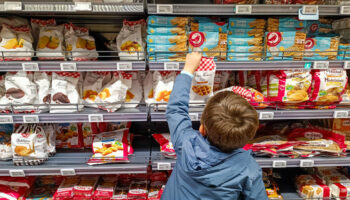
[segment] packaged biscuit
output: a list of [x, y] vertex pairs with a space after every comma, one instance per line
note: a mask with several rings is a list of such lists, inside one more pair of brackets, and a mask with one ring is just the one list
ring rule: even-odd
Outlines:
[[94, 190], [98, 182], [99, 178], [99, 176], [82, 176], [80, 182], [76, 185], [73, 187], [74, 199], [77, 198], [82, 198], [91, 199], [93, 195]]
[[103, 178], [102, 182], [99, 183], [95, 191], [94, 192], [93, 196], [94, 200], [109, 200], [112, 198], [115, 185], [116, 185], [117, 179], [116, 177], [113, 177], [113, 179], [108, 179], [104, 177]]
[[147, 43], [148, 45], [152, 44], [159, 45], [171, 45], [187, 43], [187, 36], [185, 35], [148, 35], [147, 38]]
[[236, 37], [233, 35], [229, 35], [227, 45], [229, 46], [233, 45], [231, 46], [263, 46], [263, 39], [262, 37], [258, 38], [248, 38], [250, 37], [244, 38]]
[[58, 189], [57, 186], [48, 185], [40, 186], [35, 185], [34, 188], [31, 189], [30, 193], [26, 198], [26, 200], [53, 200], [53, 196], [57, 189]]
[[128, 199], [147, 199], [148, 193], [148, 189], [147, 191], [148, 185], [148, 181], [146, 180], [142, 181], [138, 181], [134, 180], [136, 181], [132, 181], [129, 187], [129, 191], [127, 197], [128, 195]]
[[36, 85], [37, 89], [37, 96], [36, 103], [39, 104], [43, 104], [45, 105], [40, 105], [38, 109], [39, 112], [45, 112], [49, 110], [49, 106], [44, 104], [50, 104], [51, 100], [51, 96], [50, 89], [51, 91], [52, 73], [50, 72], [34, 72], [34, 81]]
[[183, 27], [162, 27], [152, 26], [148, 26], [147, 30], [147, 34], [150, 35], [185, 35], [186, 33], [186, 29]]
[[278, 29], [283, 28], [290, 28], [294, 30], [295, 31], [301, 31], [307, 27], [307, 22], [305, 21], [298, 20], [297, 17], [282, 17], [280, 18], [268, 18], [267, 23], [267, 31], [270, 32], [282, 32]]
[[341, 175], [341, 173], [335, 168], [323, 167], [319, 167], [315, 169], [317, 170], [317, 172], [321, 177], [335, 175]]
[[5, 185], [0, 185], [0, 198], [6, 200], [18, 200], [26, 199], [25, 197], [28, 191], [28, 189], [24, 187], [12, 186], [14, 187]]
[[190, 92], [190, 102], [194, 102], [203, 103], [210, 97], [213, 95], [214, 80], [215, 76], [216, 65], [213, 59], [214, 58], [210, 58], [202, 57], [201, 61], [198, 68], [197, 69], [194, 73], [194, 75]]
[[184, 62], [186, 59], [186, 53], [160, 53], [154, 52], [156, 53], [149, 53], [149, 60], [152, 61], [168, 62], [175, 61]]
[[142, 87], [140, 77], [138, 72], [131, 72], [132, 76], [132, 82], [131, 87], [127, 90], [126, 95], [125, 102], [128, 104], [124, 104], [123, 107], [129, 108], [133, 108], [138, 106], [138, 105], [141, 101], [143, 96], [142, 93]]
[[73, 176], [71, 177], [66, 177], [62, 182], [57, 190], [54, 195], [54, 199], [61, 199], [65, 200], [66, 199], [73, 199], [74, 192], [73, 194], [73, 189], [75, 185], [79, 184], [81, 176]]
[[191, 31], [209, 32], [215, 32], [226, 33], [228, 29], [227, 28], [227, 22], [201, 22], [195, 23], [197, 22], [192, 22], [191, 25]]
[[36, 56], [41, 60], [63, 60], [65, 59], [63, 42], [64, 42], [63, 29], [64, 29], [63, 25], [59, 25], [61, 26], [45, 26], [40, 28], [39, 39], [38, 41], [36, 50], [37, 50]]
[[147, 52], [152, 55], [158, 52], [160, 54], [164, 54], [168, 52], [181, 52], [186, 53], [188, 49], [187, 43], [179, 43], [181, 44], [167, 45], [155, 45], [151, 44], [147, 46]]
[[217, 91], [225, 88], [227, 84], [230, 74], [228, 71], [216, 71], [215, 74], [213, 90], [213, 92], [216, 92]]
[[31, 26], [34, 39], [34, 40], [36, 44], [39, 38], [39, 35], [41, 27], [50, 26], [56, 26], [56, 23], [55, 19], [44, 20], [38, 19], [33, 19], [32, 17], [31, 22]]
[[40, 126], [43, 128], [43, 129], [46, 135], [48, 145], [47, 149], [48, 149], [49, 158], [50, 157], [54, 155], [55, 155], [56, 151], [56, 125], [54, 124], [44, 124]]
[[348, 79], [347, 74], [346, 76], [346, 71], [341, 69], [329, 69], [322, 71], [318, 70], [314, 70], [313, 73], [312, 91], [310, 93], [310, 101], [314, 102], [317, 105], [327, 105], [331, 104], [336, 103], [342, 100], [341, 97], [344, 92], [347, 85]]
[[262, 54], [263, 52], [263, 46], [229, 46], [228, 48], [228, 52], [231, 53], [253, 53]]
[[329, 185], [337, 183], [349, 183], [350, 185], [350, 179], [344, 175], [342, 174], [334, 174], [336, 175], [332, 175], [324, 176], [322, 177], [327, 185]]
[[342, 133], [346, 137], [345, 139], [346, 141], [350, 141], [350, 119], [334, 119], [333, 122], [332, 130], [338, 132]]
[[152, 103], [154, 98], [153, 80], [153, 72], [149, 71], [146, 76], [143, 82], [143, 94], [145, 102], [148, 104]]
[[267, 32], [266, 35], [265, 43], [266, 49], [267, 54], [266, 55], [268, 60], [298, 60], [302, 59], [302, 57], [304, 50], [306, 35], [305, 33], [297, 32]]
[[87, 72], [85, 75], [83, 86], [83, 94], [82, 98], [86, 104], [91, 104], [93, 105], [88, 105], [86, 106], [96, 107], [98, 107], [94, 104], [98, 95], [98, 93], [106, 83], [107, 82], [110, 80], [111, 73], [109, 72]]
[[231, 35], [235, 37], [248, 38], [246, 37], [257, 38], [264, 37], [264, 29], [231, 29], [233, 30], [229, 30], [228, 33], [229, 37]]
[[156, 71], [154, 72], [153, 73], [153, 77], [154, 103], [167, 103], [169, 100], [172, 89], [175, 81], [176, 75], [177, 74], [173, 71]]
[[350, 43], [340, 43], [338, 49], [339, 47], [339, 50], [337, 58], [339, 60], [346, 60], [350, 59]]
[[309, 60], [309, 59], [316, 60], [335, 60], [337, 56], [338, 51], [339, 39], [338, 37], [315, 37], [313, 38], [307, 38], [306, 37], [304, 49], [305, 47], [304, 59]]
[[84, 146], [84, 148], [92, 148], [92, 142], [93, 136], [99, 133], [98, 124], [96, 123], [82, 123], [82, 134]]
[[347, 199], [345, 200], [350, 199], [350, 183], [335, 183], [331, 185], [330, 186], [332, 197], [334, 197], [336, 200]]
[[300, 186], [298, 191], [301, 197], [306, 199], [321, 198], [321, 199], [326, 198], [330, 198], [331, 196], [330, 192], [330, 188], [326, 185], [322, 183], [318, 182], [316, 184], [308, 185], [304, 185]]
[[263, 57], [262, 53], [228, 53], [227, 56], [227, 61], [259, 61], [263, 60], [262, 55]]
[[285, 71], [282, 70], [278, 71], [272, 71], [268, 77], [268, 97], [269, 101], [272, 101], [288, 103], [299, 103], [304, 102], [309, 100], [308, 94], [311, 88], [310, 88], [312, 80], [312, 76], [308, 70], [287, 70]]
[[4, 124], [0, 126], [0, 160], [10, 160], [12, 157], [11, 138], [11, 134], [13, 133], [13, 125], [11, 124]]
[[260, 29], [264, 29], [266, 24], [266, 20], [265, 19], [247, 18], [229, 18], [229, 30], [238, 29], [253, 29], [251, 28]]
[[56, 130], [56, 147], [59, 148], [83, 148], [83, 140], [81, 131], [81, 124], [75, 123], [61, 123], [57, 125]]
[[225, 60], [226, 58], [227, 44], [227, 34], [223, 33], [213, 32], [192, 32], [189, 36], [190, 53], [191, 52], [195, 49], [203, 51], [203, 56], [211, 57], [215, 57], [219, 60]]
[[148, 17], [148, 25], [155, 26], [175, 27], [182, 27], [186, 26], [189, 22], [189, 18], [187, 17], [181, 17], [163, 16], [158, 16], [152, 15]]

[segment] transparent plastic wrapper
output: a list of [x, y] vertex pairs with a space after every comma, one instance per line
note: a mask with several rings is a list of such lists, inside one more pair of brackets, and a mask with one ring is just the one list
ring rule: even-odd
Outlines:
[[82, 139], [83, 140], [81, 131], [81, 124], [77, 123], [61, 123], [57, 125], [56, 130], [56, 147], [59, 148], [77, 149], [84, 148]]
[[337, 37], [315, 37], [313, 38], [306, 38], [305, 42], [305, 46], [304, 59], [307, 60], [334, 60], [337, 58], [339, 42], [339, 38]]
[[56, 151], [56, 125], [52, 124], [45, 124], [41, 125], [46, 135], [48, 146], [47, 148], [48, 152], [48, 156], [50, 157], [55, 155]]
[[63, 60], [65, 59], [63, 42], [64, 42], [63, 29], [64, 29], [63, 25], [59, 25], [61, 26], [45, 26], [40, 28], [39, 39], [38, 41], [36, 50], [37, 50], [36, 56], [41, 60]]
[[32, 38], [30, 27], [28, 26], [20, 27], [16, 28], [6, 24], [2, 24], [2, 29], [0, 33], [0, 36], [2, 39], [0, 43], [0, 49], [2, 57], [1, 56], [0, 60], [24, 60], [28, 61], [31, 60], [34, 55], [33, 40], [33, 36]]
[[11, 140], [11, 134], [12, 134], [14, 129], [12, 124], [4, 124], [0, 126], [0, 160], [8, 160], [12, 159], [12, 155]]
[[84, 148], [92, 148], [92, 144], [93, 136], [99, 133], [100, 132], [97, 123], [82, 123], [82, 132], [83, 138]]
[[29, 23], [28, 19], [20, 17], [16, 17], [10, 16], [12, 17], [0, 17], [0, 24], [2, 27], [2, 24], [7, 24], [12, 26], [13, 27], [21, 27], [29, 25]]
[[[143, 90], [140, 79], [139, 72], [131, 72], [132, 74], [132, 83], [131, 87], [127, 90], [125, 101], [127, 104], [123, 104], [123, 107], [128, 108], [133, 108], [137, 107], [140, 102], [141, 104], [141, 101], [143, 97]], [[129, 102], [131, 104], [128, 104]]]
[[215, 59], [220, 60], [226, 60], [227, 42], [227, 34], [225, 33], [213, 32], [191, 32], [189, 36], [190, 52], [194, 51], [195, 48], [201, 51], [203, 51], [203, 56], [211, 57], [215, 57]]

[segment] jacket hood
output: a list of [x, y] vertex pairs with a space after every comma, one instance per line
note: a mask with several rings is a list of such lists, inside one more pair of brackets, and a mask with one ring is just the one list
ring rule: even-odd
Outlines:
[[[184, 156], [181, 157], [185, 166], [182, 166], [186, 173], [191, 174], [191, 177], [205, 185], [210, 186], [219, 186], [228, 181], [233, 179], [237, 176], [239, 176], [249, 162], [251, 151], [246, 151], [240, 148], [235, 150], [231, 153], [226, 153], [222, 152], [217, 148], [210, 145], [208, 140], [200, 135], [201, 136], [192, 135], [189, 139], [184, 141], [182, 152]], [[197, 134], [201, 134], [198, 131]]]

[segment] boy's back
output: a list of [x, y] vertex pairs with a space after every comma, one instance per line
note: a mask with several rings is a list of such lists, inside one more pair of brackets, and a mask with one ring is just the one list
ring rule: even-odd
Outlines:
[[246, 151], [241, 148], [237, 148], [229, 153], [224, 153], [218, 148], [210, 144], [207, 138], [203, 137], [203, 133], [192, 129], [192, 123], [189, 117], [188, 112], [189, 94], [192, 81], [191, 73], [184, 72], [178, 76], [169, 101], [167, 109], [167, 118], [172, 141], [177, 155], [177, 161], [175, 167], [162, 195], [162, 200], [191, 200], [195, 199], [202, 200], [225, 200], [246, 199], [267, 200], [267, 198], [262, 178], [261, 169], [250, 154], [250, 151]]

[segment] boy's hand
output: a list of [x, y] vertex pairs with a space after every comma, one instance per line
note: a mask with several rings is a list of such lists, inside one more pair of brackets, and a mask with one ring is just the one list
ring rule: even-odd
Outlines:
[[194, 73], [199, 66], [202, 56], [202, 54], [198, 52], [193, 52], [188, 54], [187, 53], [185, 65], [183, 70], [189, 73], [194, 74]]

